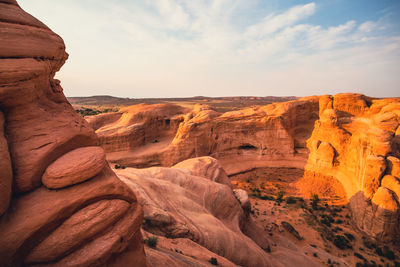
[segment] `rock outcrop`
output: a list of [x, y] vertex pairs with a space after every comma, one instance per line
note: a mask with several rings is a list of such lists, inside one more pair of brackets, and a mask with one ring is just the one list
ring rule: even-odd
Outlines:
[[[304, 252], [281, 250], [267, 253], [270, 249], [270, 244], [262, 229], [249, 217], [250, 205], [247, 194], [243, 189], [234, 193], [230, 185], [225, 183], [225, 179], [215, 179], [225, 175], [217, 160], [207, 157], [202, 157], [187, 160], [170, 168], [162, 167], [154, 167], [143, 169], [126, 168], [116, 170], [117, 175], [134, 191], [144, 209], [144, 221], [143, 228], [146, 232], [146, 236], [157, 236], [162, 249], [145, 248], [151, 266], [157, 266], [161, 264], [165, 266], [209, 266], [208, 260], [212, 257], [216, 258], [222, 266], [290, 266], [297, 262], [301, 262], [308, 266], [317, 266]], [[287, 261], [281, 260], [282, 256]]]
[[320, 98], [319, 119], [315, 124], [312, 135], [307, 143], [310, 153], [302, 184], [304, 190], [314, 193], [346, 196], [349, 202], [355, 224], [367, 234], [378, 239], [387, 241], [400, 239], [400, 231], [399, 222], [400, 218], [399, 193], [399, 164], [400, 150], [399, 133], [400, 111], [400, 99], [373, 99], [357, 94], [339, 94], [334, 96], [324, 96]]
[[307, 160], [306, 140], [310, 137], [314, 123], [318, 116], [318, 97], [310, 97], [283, 103], [277, 103], [262, 107], [250, 108], [221, 114], [213, 110], [209, 106], [197, 104], [191, 111], [174, 105], [138, 105], [123, 109], [116, 115], [115, 113], [103, 114], [87, 118], [90, 124], [95, 128], [100, 140], [100, 145], [106, 149], [108, 161], [132, 167], [165, 166], [171, 166], [185, 159], [203, 156], [211, 156], [218, 159], [229, 174], [236, 173], [258, 167], [273, 166], [282, 166], [303, 168]]
[[59, 81], [55, 80], [54, 76], [68, 58], [63, 40], [42, 23], [22, 10], [14, 0], [0, 1], [0, 210], [0, 266], [40, 265], [45, 266], [93, 266], [116, 265], [120, 266], [124, 262], [135, 263], [135, 266], [145, 266], [146, 262], [140, 230], [142, 219], [142, 211], [133, 193], [111, 170], [106, 163], [103, 149], [97, 146], [98, 140], [94, 131], [73, 109], [64, 96]]

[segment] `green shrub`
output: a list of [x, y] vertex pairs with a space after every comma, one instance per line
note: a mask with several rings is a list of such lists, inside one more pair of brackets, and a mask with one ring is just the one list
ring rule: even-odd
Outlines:
[[218, 262], [216, 258], [215, 257], [211, 257], [209, 261], [212, 265], [218, 265]]
[[378, 246], [375, 250], [376, 254], [380, 256], [383, 256], [383, 252], [381, 248], [379, 247]]
[[364, 246], [370, 249], [372, 249], [376, 248], [376, 244], [374, 243], [373, 242], [373, 241], [366, 239], [368, 238], [363, 237], [363, 242]]
[[272, 252], [271, 251], [270, 245], [269, 244], [267, 248], [264, 248], [264, 251], [268, 253]]
[[312, 194], [311, 197], [311, 204], [313, 209], [317, 209], [318, 207], [318, 205], [320, 201], [318, 194]]
[[343, 250], [347, 248], [352, 248], [352, 247], [349, 243], [349, 242], [344, 236], [340, 235], [336, 235], [333, 241], [334, 245], [340, 249]]
[[352, 241], [356, 239], [355, 238], [352, 234], [348, 233], [344, 233], [344, 234], [348, 240]]
[[297, 202], [296, 198], [292, 196], [289, 196], [285, 198], [285, 202], [288, 204], [293, 204]]
[[384, 246], [383, 251], [383, 256], [390, 260], [394, 260], [396, 258], [394, 252], [391, 250], [390, 249], [388, 246]]
[[285, 191], [278, 191], [276, 196], [276, 200], [277, 202], [281, 202], [283, 200], [284, 192]]
[[335, 227], [333, 230], [333, 231], [338, 232], [338, 231], [342, 231], [343, 229], [339, 227]]
[[364, 256], [356, 252], [354, 252], [354, 256], [360, 259], [365, 260]]
[[338, 224], [342, 224], [343, 222], [343, 220], [339, 219], [337, 219], [335, 223]]
[[320, 221], [322, 224], [328, 225], [326, 226], [330, 227], [331, 226], [331, 222], [328, 220], [330, 219], [324, 218]]
[[150, 247], [154, 248], [156, 247], [158, 242], [158, 238], [154, 236], [152, 237], [146, 238], [144, 241], [146, 245], [148, 245]]

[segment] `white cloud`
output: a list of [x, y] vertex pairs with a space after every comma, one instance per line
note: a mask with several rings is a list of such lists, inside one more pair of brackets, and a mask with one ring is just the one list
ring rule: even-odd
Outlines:
[[250, 37], [258, 37], [267, 35], [275, 32], [285, 27], [289, 26], [302, 19], [309, 17], [310, 15], [314, 14], [315, 10], [315, 3], [309, 3], [309, 4], [298, 6], [296, 6], [281, 14], [275, 15], [272, 14], [265, 17], [260, 23], [253, 25], [248, 28], [247, 33]]
[[[243, 11], [249, 7], [249, 1], [254, 4], [257, 0], [167, 0], [97, 1], [95, 6], [88, 0], [55, 1], [49, 0], [20, 0], [21, 5], [44, 21], [66, 40], [68, 50], [71, 55], [69, 61], [59, 74], [68, 95], [81, 95], [108, 94], [135, 97], [187, 96], [194, 95], [303, 95], [329, 93], [335, 90], [362, 90], [367, 94], [374, 95], [379, 83], [384, 84], [394, 93], [400, 81], [399, 73], [400, 52], [398, 36], [383, 36], [381, 31], [385, 26], [381, 20], [357, 22], [352, 20], [329, 27], [307, 23], [307, 19], [319, 10], [314, 2], [289, 8], [285, 11], [265, 14], [258, 19], [247, 20]], [[279, 91], [267, 91], [273, 88]]]

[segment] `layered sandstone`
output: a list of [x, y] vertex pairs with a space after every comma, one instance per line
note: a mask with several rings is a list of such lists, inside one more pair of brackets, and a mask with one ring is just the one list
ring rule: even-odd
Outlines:
[[[250, 206], [246, 192], [242, 190], [234, 193], [229, 183], [224, 179], [217, 178], [226, 176], [217, 160], [207, 157], [189, 159], [170, 168], [162, 167], [154, 167], [143, 169], [126, 168], [116, 170], [117, 175], [134, 191], [144, 209], [144, 221], [143, 228], [146, 232], [146, 236], [157, 236], [159, 241], [157, 249], [145, 248], [151, 266], [209, 266], [208, 260], [212, 257], [217, 258], [220, 265], [225, 266], [291, 266], [296, 263], [302, 263], [306, 266], [318, 266], [313, 260], [301, 251], [280, 249], [272, 253], [266, 252], [270, 245], [263, 231], [249, 216]], [[179, 253], [175, 253], [174, 249], [179, 248]]]
[[0, 201], [0, 266], [44, 265], [57, 266], [99, 266], [119, 264], [123, 261], [142, 266], [146, 264], [140, 229], [142, 218], [142, 212], [132, 191], [118, 179], [105, 162], [103, 149], [97, 146], [98, 140], [94, 131], [73, 109], [64, 96], [59, 81], [55, 80], [54, 76], [68, 58], [63, 40], [42, 23], [22, 10], [14, 0], [0, 1]]
[[[383, 240], [398, 240], [400, 231], [399, 224], [400, 213], [399, 198], [399, 180], [398, 166], [400, 154], [399, 145], [400, 99], [373, 99], [357, 94], [340, 94], [333, 96], [325, 96], [320, 98], [319, 119], [315, 124], [312, 135], [307, 144], [310, 154], [302, 183], [303, 190], [308, 190], [308, 193], [318, 193], [322, 195], [344, 195], [349, 201], [355, 224], [368, 235]], [[333, 185], [330, 181], [339, 181], [340, 184]]]
[[171, 166], [185, 159], [203, 156], [211, 156], [218, 159], [229, 174], [235, 173], [262, 166], [272, 166], [303, 167], [307, 159], [306, 141], [311, 134], [314, 122], [318, 117], [318, 97], [310, 97], [294, 101], [273, 104], [263, 107], [256, 107], [222, 114], [215, 111], [207, 105], [196, 105], [191, 111], [172, 105], [137, 105], [121, 110], [118, 116], [114, 113], [98, 115], [87, 119], [94, 128], [99, 136], [101, 146], [105, 148], [109, 161], [133, 167], [164, 166]]

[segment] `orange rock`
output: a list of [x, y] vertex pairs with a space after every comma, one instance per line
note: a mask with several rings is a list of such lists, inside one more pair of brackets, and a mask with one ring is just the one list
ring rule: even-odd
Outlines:
[[191, 175], [203, 177], [208, 178], [212, 181], [219, 183], [224, 184], [232, 188], [232, 185], [224, 169], [222, 168], [217, 160], [211, 157], [205, 157], [194, 158], [183, 161], [173, 166], [173, 168], [177, 168], [189, 171]]
[[386, 188], [390, 190], [396, 195], [397, 199], [400, 199], [400, 180], [397, 178], [391, 175], [386, 175], [382, 178], [381, 185], [381, 186]]
[[394, 177], [400, 178], [400, 159], [392, 156], [388, 156], [387, 159], [389, 163], [389, 167], [391, 175], [396, 176]]
[[95, 176], [104, 168], [106, 163], [104, 150], [100, 147], [95, 146], [91, 147], [78, 148], [65, 154], [48, 166], [42, 178], [42, 182], [47, 188], [54, 189], [62, 188], [68, 186], [82, 182]]
[[[22, 266], [36, 264], [51, 266], [122, 266], [132, 262], [139, 266], [146, 266], [146, 262], [140, 230], [143, 214], [132, 191], [116, 177], [105, 161], [103, 149], [97, 146], [98, 140], [94, 131], [74, 110], [63, 95], [59, 80], [54, 79], [55, 73], [61, 68], [68, 56], [65, 52], [65, 46], [63, 40], [46, 26], [22, 10], [15, 1], [5, 0], [0, 2], [0, 171], [0, 266]], [[43, 173], [45, 185], [58, 190], [50, 190], [42, 184]]]
[[[274, 266], [270, 257], [253, 239], [243, 234], [242, 224], [245, 214], [239, 202], [235, 197], [233, 191], [229, 186], [213, 181], [209, 177], [193, 176], [182, 168], [153, 167], [146, 169], [138, 169], [128, 168], [116, 171], [121, 180], [127, 184], [135, 193], [143, 207], [145, 223], [143, 229], [153, 234], [173, 238], [186, 238], [238, 265], [245, 266]], [[207, 162], [200, 160], [197, 164], [205, 163], [205, 166], [197, 169], [206, 170]], [[193, 167], [189, 165], [189, 170]]]
[[11, 163], [8, 148], [7, 140], [5, 139], [3, 130], [4, 128], [4, 115], [0, 110], [0, 171], [1, 169], [0, 176], [0, 216], [6, 211], [9, 205], [11, 197], [12, 189], [12, 174]]
[[[306, 142], [310, 152], [303, 179], [299, 184], [303, 187], [302, 191], [308, 192], [312, 189], [323, 196], [328, 193], [330, 196], [336, 189], [339, 196], [342, 187], [349, 202], [355, 224], [367, 234], [386, 241], [395, 240], [400, 227], [392, 222], [399, 216], [399, 211], [392, 197], [394, 193], [388, 189], [397, 190], [396, 183], [385, 176], [385, 181], [381, 180], [385, 173], [397, 173], [398, 167], [398, 158], [390, 155], [399, 155], [399, 148], [397, 144], [395, 132], [398, 126], [400, 117], [400, 99], [396, 98], [390, 99], [374, 99], [358, 94], [340, 94], [332, 97], [325, 96], [320, 98], [320, 115], [320, 119], [316, 121], [311, 138]], [[331, 186], [330, 179], [334, 179], [340, 183], [341, 187]], [[379, 205], [379, 209], [374, 207]]]
[[272, 104], [264, 107], [250, 108], [220, 114], [206, 105], [195, 105], [192, 111], [172, 105], [135, 105], [120, 111], [118, 121], [110, 114], [98, 115], [93, 118], [86, 118], [92, 125], [96, 125], [101, 144], [107, 152], [107, 159], [111, 162], [133, 167], [164, 166], [171, 166], [189, 158], [205, 156], [211, 156], [218, 159], [229, 174], [263, 166], [274, 166], [303, 167], [307, 159], [306, 140], [311, 134], [314, 123], [318, 116], [318, 96], [284, 103]]

